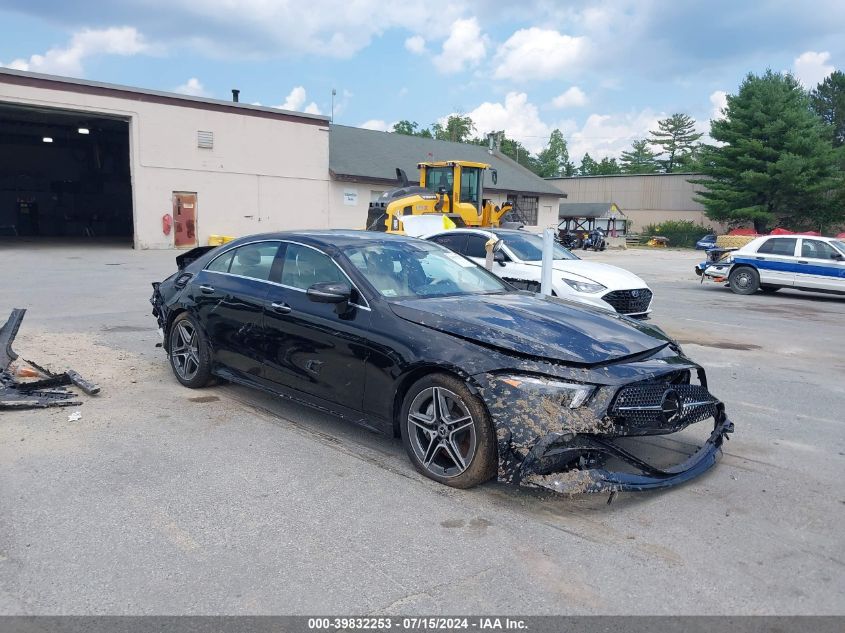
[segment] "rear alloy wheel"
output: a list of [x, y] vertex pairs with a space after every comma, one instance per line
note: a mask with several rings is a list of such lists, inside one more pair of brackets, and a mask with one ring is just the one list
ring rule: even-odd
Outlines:
[[402, 409], [400, 426], [404, 445], [412, 462], [421, 473], [434, 480], [456, 488], [470, 488], [489, 479], [495, 474], [495, 456], [494, 439], [491, 422], [484, 406], [469, 390], [463, 382], [454, 377], [443, 374], [433, 374], [422, 379], [413, 385], [406, 395]]
[[190, 388], [200, 388], [206, 386], [211, 381], [209, 350], [205, 336], [194, 319], [187, 313], [182, 313], [174, 321], [170, 329], [168, 351], [170, 362], [175, 375], [181, 384]]
[[743, 295], [749, 295], [754, 293], [760, 288], [760, 281], [759, 276], [756, 270], [750, 267], [742, 266], [732, 270], [729, 276], [729, 283], [731, 290], [735, 293]]

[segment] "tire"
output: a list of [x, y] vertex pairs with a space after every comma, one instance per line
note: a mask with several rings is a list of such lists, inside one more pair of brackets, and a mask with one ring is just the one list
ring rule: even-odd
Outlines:
[[769, 294], [774, 293], [780, 290], [781, 288], [777, 286], [761, 286], [762, 293], [763, 292]]
[[732, 270], [728, 279], [731, 290], [735, 293], [743, 295], [749, 295], [755, 293], [760, 287], [760, 282], [759, 275], [754, 268], [746, 266], [740, 266]]
[[[491, 421], [484, 404], [467, 388], [464, 382], [448, 374], [436, 373], [424, 377], [412, 385], [405, 396], [400, 415], [400, 429], [403, 443], [412, 463], [420, 473], [440, 483], [457, 488], [471, 488], [492, 478], [496, 472], [496, 459], [495, 438]], [[435, 398], [440, 404], [435, 408]]]
[[183, 385], [190, 388], [201, 388], [210, 384], [212, 380], [211, 372], [210, 349], [207, 339], [202, 329], [190, 314], [184, 312], [175, 318], [168, 333], [168, 357], [174, 374], [179, 382]]

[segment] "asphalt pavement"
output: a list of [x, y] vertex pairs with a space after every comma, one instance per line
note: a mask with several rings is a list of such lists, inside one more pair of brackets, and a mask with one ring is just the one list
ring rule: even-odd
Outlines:
[[[0, 614], [446, 614], [469, 613], [569, 614], [845, 614], [845, 431], [845, 299], [790, 291], [745, 297], [715, 285], [700, 286], [692, 268], [701, 255], [672, 250], [589, 253], [585, 257], [623, 266], [644, 277], [657, 295], [653, 321], [679, 340], [688, 354], [707, 368], [712, 391], [724, 400], [737, 429], [716, 468], [686, 485], [659, 493], [620, 495], [608, 506], [606, 495], [569, 498], [489, 483], [469, 491], [453, 490], [421, 477], [410, 465], [399, 440], [380, 436], [312, 410], [230, 384], [192, 392], [178, 385], [168, 368], [149, 309], [150, 284], [175, 270], [174, 251], [136, 251], [118, 246], [0, 243], [0, 320], [15, 306], [29, 309], [14, 348], [24, 357], [59, 371], [70, 367], [103, 386], [101, 396], [84, 398], [81, 421], [69, 422], [67, 408], [0, 413]], [[691, 431], [660, 446], [681, 456], [705, 433]]]

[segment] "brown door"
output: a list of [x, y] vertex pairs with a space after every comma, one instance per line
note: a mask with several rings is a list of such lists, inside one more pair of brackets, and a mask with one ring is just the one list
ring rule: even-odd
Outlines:
[[196, 246], [197, 242], [196, 231], [196, 216], [197, 194], [189, 192], [173, 192], [173, 203], [174, 233], [175, 245], [177, 248], [184, 247], [191, 247]]

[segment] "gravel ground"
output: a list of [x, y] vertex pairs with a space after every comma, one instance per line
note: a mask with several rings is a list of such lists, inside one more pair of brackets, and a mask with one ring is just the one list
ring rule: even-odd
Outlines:
[[[588, 253], [585, 257], [621, 265], [641, 275], [657, 293], [654, 321], [682, 342], [687, 353], [708, 369], [712, 390], [724, 400], [737, 428], [718, 467], [686, 486], [655, 494], [622, 494], [609, 506], [605, 496], [566, 498], [489, 483], [470, 491], [452, 490], [421, 477], [411, 467], [398, 440], [382, 437], [309, 409], [229, 384], [195, 392], [180, 387], [168, 369], [149, 310], [150, 283], [172, 272], [174, 252], [134, 251], [116, 246], [1, 244], [0, 319], [13, 307], [30, 308], [14, 348], [24, 357], [59, 370], [71, 367], [103, 386], [100, 397], [84, 397], [81, 420], [69, 423], [66, 409], [0, 413], [0, 614], [409, 614], [463, 613], [574, 614], [845, 614], [845, 498], [843, 491], [845, 385], [845, 300], [796, 292], [740, 297], [719, 286], [700, 286], [691, 268], [701, 255], [677, 250]], [[691, 432], [661, 445], [680, 454], [696, 436]]]

